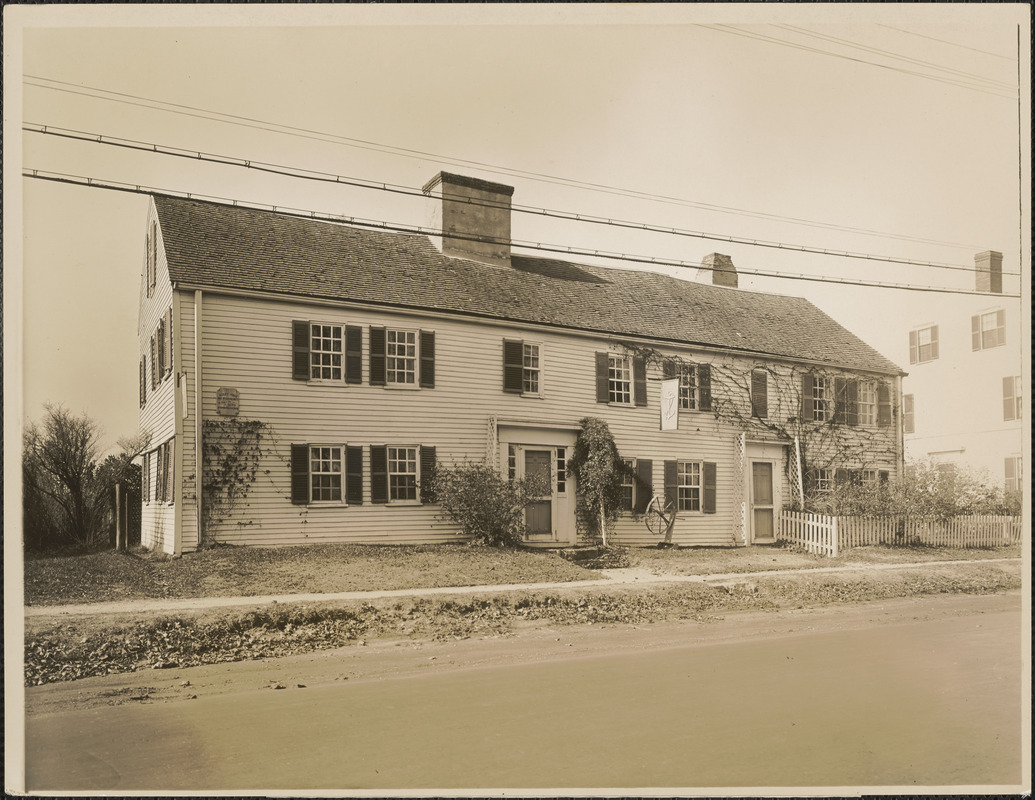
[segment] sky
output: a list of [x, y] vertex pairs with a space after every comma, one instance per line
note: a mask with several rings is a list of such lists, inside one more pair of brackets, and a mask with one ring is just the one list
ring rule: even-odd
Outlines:
[[[5, 7], [5, 417], [8, 442], [22, 421], [40, 418], [44, 403], [60, 403], [99, 422], [106, 449], [137, 430], [137, 302], [144, 255], [146, 196], [16, 177], [21, 168], [419, 226], [430, 221], [430, 201], [373, 190], [330, 185], [19, 130], [23, 122], [416, 188], [443, 169], [514, 185], [514, 203], [737, 238], [734, 243], [514, 214], [514, 239], [695, 263], [712, 251], [731, 255], [737, 268], [971, 290], [973, 273], [795, 251], [797, 246], [970, 267], [979, 250], [1000, 250], [1006, 271], [1005, 292], [1028, 294], [1027, 165], [1027, 57], [1018, 110], [1018, 41], [1028, 54], [1027, 5], [961, 4], [537, 6], [456, 8], [451, 6]], [[742, 288], [804, 296], [895, 362], [907, 365], [907, 329], [970, 297], [740, 275]], [[692, 267], [651, 267], [694, 280]], [[739, 240], [779, 242], [784, 248], [751, 246]], [[638, 269], [626, 261], [573, 259]]]

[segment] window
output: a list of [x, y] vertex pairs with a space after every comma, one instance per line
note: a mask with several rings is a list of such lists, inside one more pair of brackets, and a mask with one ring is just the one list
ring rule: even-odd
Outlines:
[[1022, 402], [1021, 397], [1022, 391], [1021, 376], [1003, 378], [1003, 421], [1022, 420]]
[[878, 482], [878, 471], [871, 469], [865, 469], [861, 471], [861, 481], [863, 485], [872, 486]]
[[903, 429], [904, 433], [911, 434], [915, 432], [914, 414], [914, 394], [903, 394]]
[[620, 509], [624, 511], [632, 511], [634, 500], [634, 464], [633, 460], [627, 459], [622, 459], [627, 471], [622, 474]]
[[509, 443], [508, 448], [508, 480], [512, 482], [516, 480], [516, 470], [517, 458], [515, 445]]
[[677, 509], [681, 511], [699, 511], [701, 507], [701, 464], [697, 462], [677, 462]]
[[309, 451], [310, 463], [310, 501], [315, 502], [338, 502], [342, 501], [343, 477], [343, 469], [342, 448], [337, 446], [312, 446]]
[[679, 371], [679, 407], [682, 409], [692, 410], [697, 408], [697, 374], [696, 365], [682, 365]]
[[608, 403], [630, 404], [632, 400], [632, 372], [631, 357], [609, 354], [608, 359]]
[[828, 493], [833, 490], [834, 482], [834, 477], [833, 472], [830, 468], [815, 469], [815, 489], [817, 493], [822, 494]]
[[310, 323], [310, 378], [314, 380], [341, 380], [343, 364], [343, 326], [317, 323]]
[[813, 377], [812, 386], [812, 395], [811, 399], [812, 419], [819, 421], [824, 421], [831, 418], [831, 389], [829, 379], [821, 377]]
[[562, 494], [566, 493], [566, 448], [556, 448], [556, 490], [558, 494]]
[[388, 384], [407, 385], [411, 386], [416, 384], [417, 346], [416, 332], [411, 330], [389, 329], [386, 332], [386, 379]]
[[505, 339], [503, 343], [503, 388], [505, 392], [535, 396], [541, 396], [541, 365], [542, 351], [540, 343]]
[[909, 332], [910, 363], [915, 364], [937, 359], [939, 355], [938, 346], [938, 326], [934, 325]]
[[669, 359], [663, 362], [663, 376], [667, 379], [679, 377], [679, 409], [707, 411], [711, 411], [711, 365], [686, 363], [675, 359]]
[[417, 501], [417, 483], [418, 479], [417, 464], [417, 447], [388, 447], [389, 501]]
[[998, 310], [972, 316], [972, 350], [976, 351], [1005, 345], [1005, 311]]
[[859, 381], [857, 391], [857, 403], [858, 425], [875, 425], [877, 422], [877, 412], [878, 402], [877, 387], [873, 382], [867, 381]]
[[319, 504], [337, 504], [360, 505], [363, 501], [363, 447], [336, 444], [291, 444], [291, 502], [296, 505]]
[[1009, 492], [1013, 492], [1022, 490], [1022, 458], [1019, 456], [1005, 458], [1005, 489]]

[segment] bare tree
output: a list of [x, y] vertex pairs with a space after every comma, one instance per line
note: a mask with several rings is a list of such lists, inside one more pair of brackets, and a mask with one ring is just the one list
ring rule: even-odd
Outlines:
[[[86, 415], [76, 416], [63, 407], [47, 404], [43, 420], [39, 423], [30, 423], [24, 434], [24, 467], [27, 490], [25, 500], [45, 498], [52, 504], [57, 518], [51, 521], [60, 527], [65, 540], [80, 544], [92, 544], [97, 534], [98, 508], [96, 486], [96, 464], [99, 453], [99, 431], [95, 422]], [[27, 519], [27, 529], [37, 523]], [[27, 514], [34, 509], [26, 506]]]

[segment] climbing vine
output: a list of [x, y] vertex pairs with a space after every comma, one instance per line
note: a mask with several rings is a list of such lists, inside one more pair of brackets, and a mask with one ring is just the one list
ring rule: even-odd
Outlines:
[[[265, 456], [275, 453], [275, 439], [271, 428], [266, 422], [233, 417], [205, 420], [203, 424], [203, 506], [203, 539], [234, 515], [235, 511], [247, 506], [248, 495], [258, 476], [261, 461]], [[250, 521], [238, 521], [239, 525], [251, 524]]]
[[[855, 379], [857, 375], [845, 371], [758, 360], [739, 359], [733, 362], [710, 361], [711, 413], [717, 422], [725, 423], [749, 436], [773, 438], [789, 444], [797, 440], [800, 453], [806, 507], [817, 508], [823, 504], [825, 496], [815, 480], [819, 470], [877, 470], [898, 462], [894, 416], [899, 412], [892, 401], [890, 425], [847, 425], [840, 417], [843, 399], [835, 397], [831, 388], [829, 411], [822, 420], [804, 419], [802, 413], [804, 376], [824, 377], [833, 388], [835, 378]], [[643, 358], [648, 368], [661, 373], [667, 363], [675, 366], [668, 371], [677, 375], [698, 362], [662, 353], [652, 348], [623, 345], [630, 355]], [[753, 413], [751, 395], [753, 373], [765, 374], [767, 408], [764, 416]], [[790, 475], [791, 460], [795, 458], [794, 447], [787, 447], [785, 470]]]
[[578, 488], [576, 499], [576, 512], [585, 529], [600, 539], [603, 546], [608, 547], [608, 529], [617, 520], [622, 498], [622, 484], [628, 470], [619, 453], [607, 423], [599, 418], [587, 417], [581, 420], [572, 456], [566, 465]]

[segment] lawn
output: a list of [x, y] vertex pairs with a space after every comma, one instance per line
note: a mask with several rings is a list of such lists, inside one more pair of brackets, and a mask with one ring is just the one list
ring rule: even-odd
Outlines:
[[357, 591], [575, 581], [599, 578], [600, 574], [577, 566], [547, 552], [447, 545], [437, 546], [374, 546], [330, 544], [278, 548], [220, 547], [187, 554], [175, 559], [142, 552], [126, 554], [102, 553], [70, 557], [30, 559], [25, 562], [25, 603], [33, 606], [159, 598], [190, 598]]

